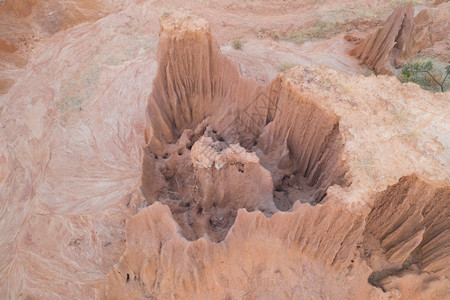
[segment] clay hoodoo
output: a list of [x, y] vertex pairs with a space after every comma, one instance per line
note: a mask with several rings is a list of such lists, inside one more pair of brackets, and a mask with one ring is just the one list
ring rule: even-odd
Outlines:
[[392, 74], [390, 67], [390, 63], [393, 61], [396, 66], [396, 56], [406, 56], [403, 52], [410, 51], [408, 47], [409, 40], [414, 27], [414, 11], [412, 3], [407, 4], [407, 5], [396, 8], [392, 14], [387, 19], [381, 28], [371, 34], [360, 44], [351, 51], [350, 54], [357, 57], [361, 62], [367, 65], [370, 69], [374, 69], [380, 74]]
[[[142, 190], [149, 204], [158, 200], [170, 206], [186, 237], [191, 240], [199, 238], [206, 233], [214, 240], [222, 240], [233, 223], [238, 208], [245, 207], [250, 210], [256, 209], [256, 197], [263, 195], [269, 214], [275, 210], [272, 199], [272, 183], [269, 173], [259, 166], [258, 157], [246, 158], [245, 151], [238, 143], [250, 148], [258, 134], [251, 130], [244, 133], [239, 128], [241, 122], [250, 123], [249, 117], [245, 116], [238, 120], [237, 112], [248, 102], [264, 90], [254, 82], [240, 77], [237, 67], [221, 54], [219, 48], [211, 36], [208, 23], [187, 15], [180, 15], [176, 17], [166, 17], [161, 20], [161, 33], [158, 51], [159, 60], [158, 71], [153, 83], [153, 91], [148, 103], [148, 125], [146, 131], [147, 148], [145, 152], [143, 182]], [[243, 183], [248, 175], [256, 176], [252, 180], [262, 181], [261, 190], [248, 194]], [[251, 125], [253, 130], [259, 131], [265, 120], [261, 118]], [[231, 203], [239, 194], [243, 203]]]
[[449, 2], [436, 3], [437, 7], [424, 9], [415, 16], [415, 12], [411, 1], [410, 3], [396, 8], [379, 29], [370, 34], [358, 45], [349, 53], [359, 59], [361, 63], [367, 65], [371, 70], [375, 70], [379, 74], [394, 75], [394, 69], [402, 66], [407, 60], [412, 58], [420, 52], [431, 57], [441, 58], [446, 61], [449, 55], [449, 37], [450, 23], [449, 18], [450, 6]]
[[[147, 124], [141, 189], [147, 205], [127, 223], [127, 248], [120, 261], [108, 276], [104, 293], [107, 298], [141, 297], [168, 298], [312, 298], [318, 296], [333, 298], [388, 298], [409, 291], [404, 285], [412, 277], [417, 282], [416, 295], [428, 296], [430, 283], [436, 296], [444, 293], [449, 281], [444, 276], [448, 276], [445, 229], [448, 204], [448, 158], [440, 156], [439, 143], [450, 134], [437, 119], [428, 120], [425, 114], [413, 114], [415, 122], [403, 128], [406, 117], [395, 117], [405, 104], [402, 99], [420, 101], [437, 111], [448, 112], [443, 96], [430, 94], [412, 85], [413, 94], [394, 79], [345, 75], [329, 69], [298, 67], [280, 75], [266, 88], [240, 76], [237, 67], [221, 54], [210, 33], [208, 23], [185, 13], [175, 13], [161, 19], [158, 71], [147, 107]], [[440, 128], [437, 136], [430, 134], [430, 128]], [[389, 167], [400, 161], [400, 168]]]
[[190, 241], [206, 234], [216, 241], [223, 240], [232, 224], [239, 208], [245, 208], [249, 211], [260, 210], [269, 216], [279, 209], [285, 211], [290, 209], [295, 201], [319, 203], [325, 195], [327, 188], [334, 184], [345, 185], [345, 167], [339, 160], [339, 154], [342, 146], [340, 141], [338, 119], [335, 115], [326, 113], [309, 100], [303, 100], [283, 90], [278, 80], [265, 89], [252, 81], [241, 77], [236, 66], [223, 56], [211, 36], [207, 23], [188, 16], [163, 17], [161, 21], [161, 34], [158, 73], [153, 83], [154, 88], [148, 102], [146, 139], [149, 143], [145, 153], [142, 191], [149, 204], [160, 201], [170, 206], [185, 235]]

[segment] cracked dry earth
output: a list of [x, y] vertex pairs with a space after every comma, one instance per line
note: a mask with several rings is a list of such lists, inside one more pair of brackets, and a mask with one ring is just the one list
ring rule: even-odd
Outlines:
[[[278, 75], [266, 85], [241, 75], [238, 65], [222, 53], [211, 33], [208, 22], [184, 10], [161, 16], [159, 40], [147, 38], [129, 45], [127, 29], [115, 40], [100, 28], [113, 24], [110, 17], [99, 20], [89, 32], [81, 27], [71, 33], [78, 44], [58, 49], [59, 39], [40, 48], [29, 72], [29, 77], [51, 76], [47, 85], [31, 79], [20, 81], [5, 95], [5, 104], [1, 108], [0, 178], [2, 197], [0, 298], [52, 299], [446, 299], [450, 288], [450, 252], [449, 248], [450, 160], [449, 93], [431, 93], [414, 84], [401, 84], [395, 77], [351, 75], [326, 67], [298, 66]], [[81, 58], [87, 52], [69, 51], [83, 48], [94, 38], [104, 42], [130, 46], [117, 52], [88, 52], [90, 62]], [[85, 67], [62, 76], [66, 50]], [[118, 14], [135, 15], [139, 23], [145, 21], [141, 2]], [[136, 36], [145, 36], [145, 30], [132, 32]]]

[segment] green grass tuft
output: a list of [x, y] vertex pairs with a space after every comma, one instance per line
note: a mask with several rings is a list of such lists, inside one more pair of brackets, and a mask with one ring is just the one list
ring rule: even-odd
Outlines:
[[242, 50], [243, 46], [243, 42], [240, 39], [236, 38], [234, 39], [233, 39], [231, 43], [232, 47], [236, 50]]

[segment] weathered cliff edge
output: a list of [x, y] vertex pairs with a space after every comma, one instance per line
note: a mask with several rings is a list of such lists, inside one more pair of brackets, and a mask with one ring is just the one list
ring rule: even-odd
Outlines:
[[449, 93], [429, 93], [412, 84], [401, 85], [395, 78], [351, 76], [323, 68], [298, 67], [280, 75], [266, 88], [241, 77], [237, 67], [222, 55], [211, 35], [207, 23], [184, 12], [161, 18], [158, 73], [153, 82], [153, 92], [148, 101], [146, 141], [141, 189], [148, 205], [127, 223], [127, 249], [103, 285], [103, 297], [110, 299], [136, 298], [223, 299], [365, 298], [440, 299], [449, 292], [449, 229], [450, 197], [448, 140], [450, 136], [447, 122]]

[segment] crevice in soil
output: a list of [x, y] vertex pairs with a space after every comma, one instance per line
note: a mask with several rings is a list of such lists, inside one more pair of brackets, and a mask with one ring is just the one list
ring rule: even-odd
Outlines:
[[416, 176], [412, 175], [401, 178], [398, 183], [396, 183], [377, 195], [374, 204], [374, 208], [367, 217], [363, 243], [364, 252], [362, 256], [374, 271], [369, 278], [369, 283], [375, 286], [383, 288], [385, 281], [391, 276], [407, 272], [431, 272], [437, 274], [445, 274], [448, 269], [448, 259], [447, 248], [449, 236], [441, 233], [446, 231], [445, 221], [449, 214], [449, 207], [450, 191], [447, 187], [431, 186], [427, 182], [419, 180]]

